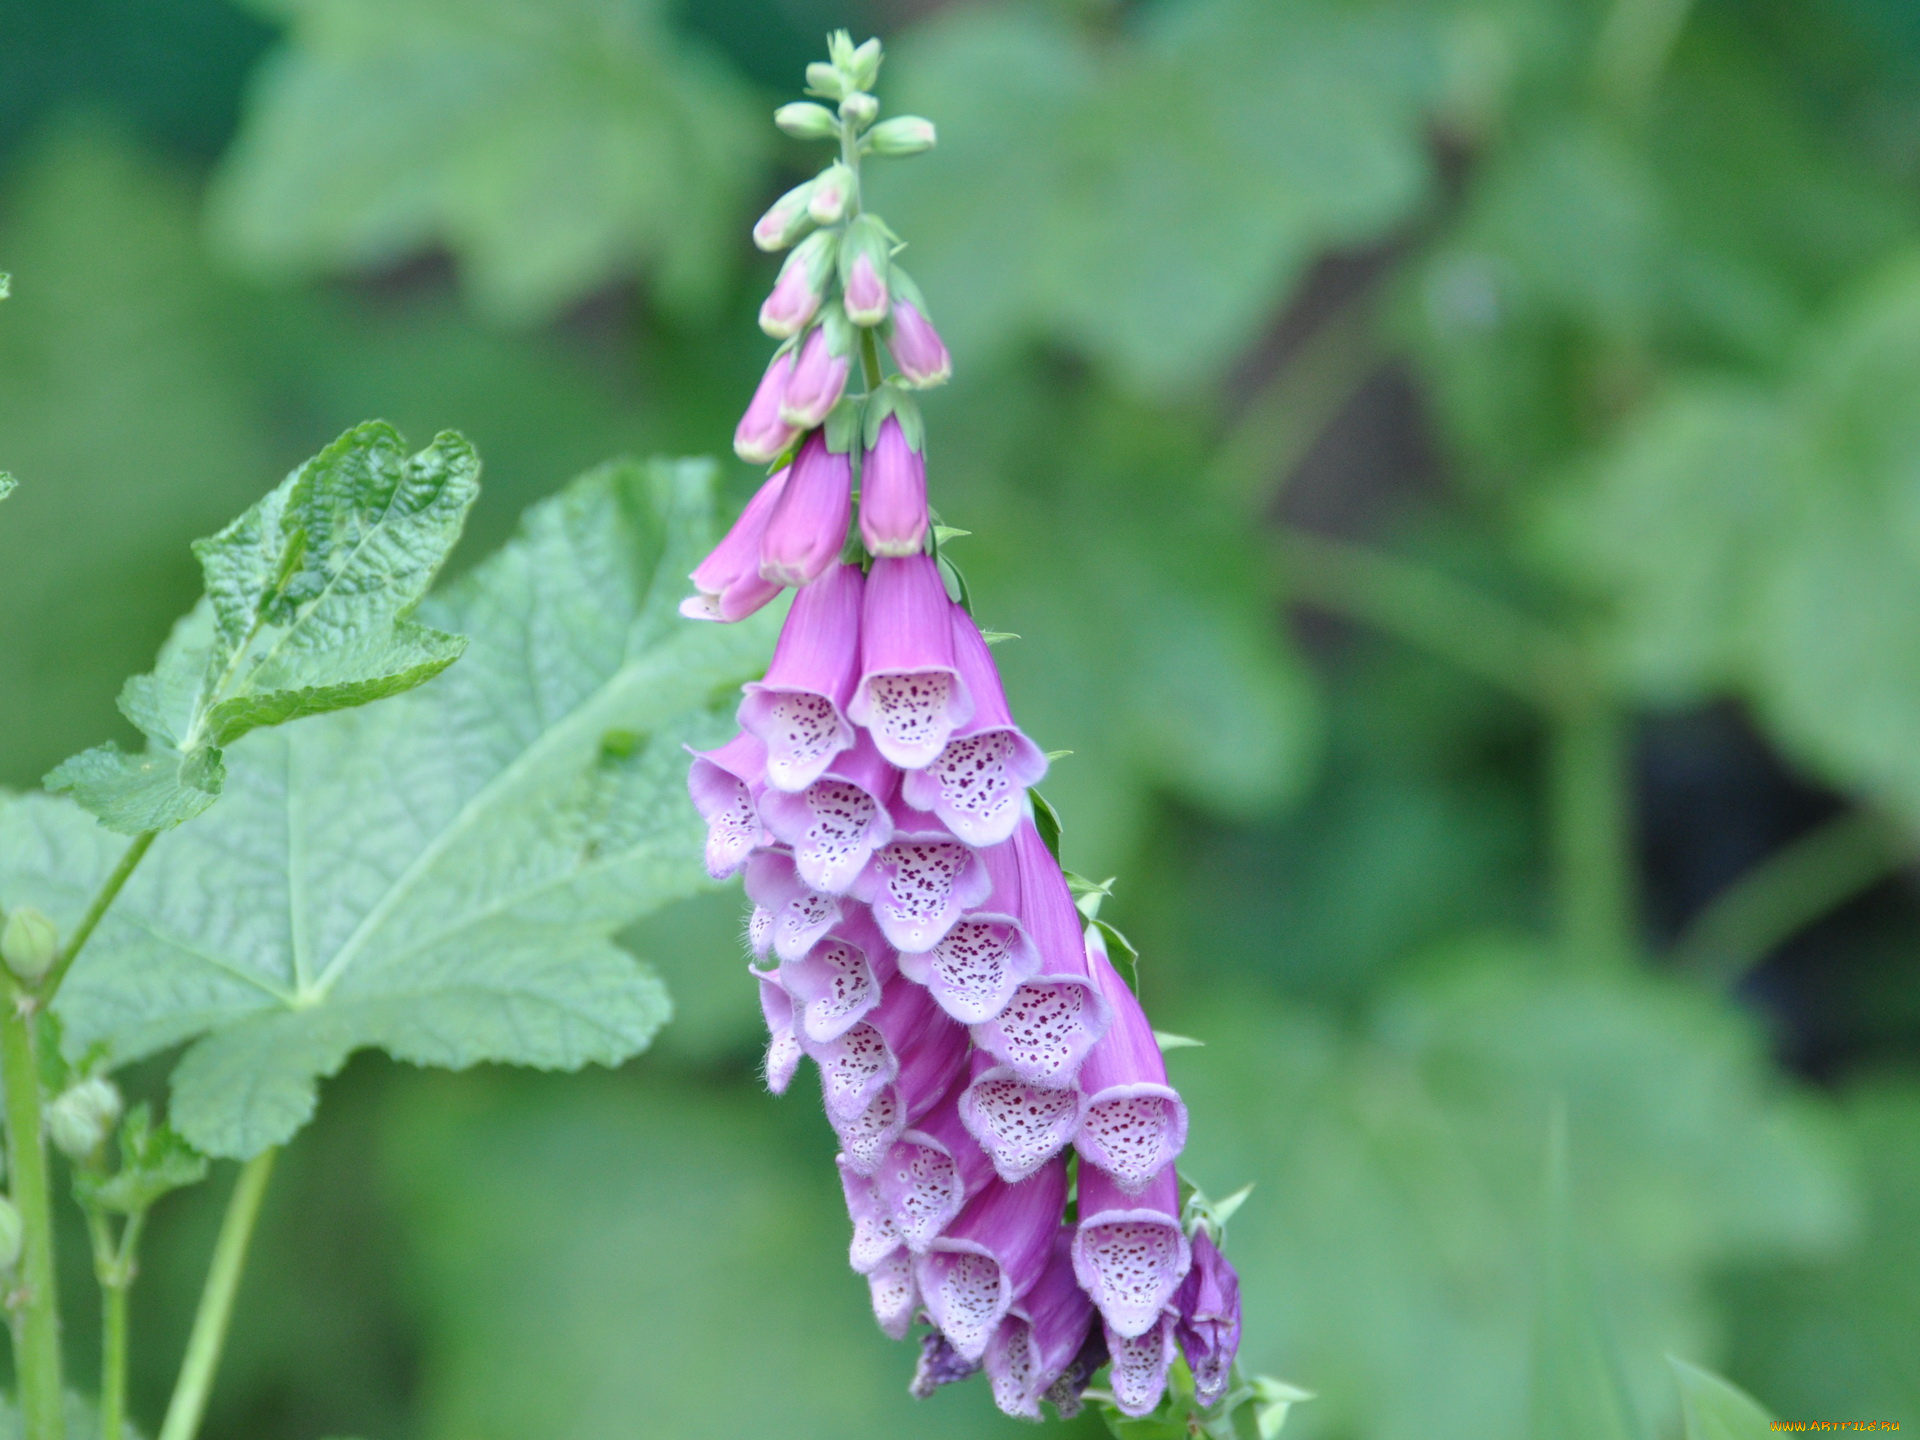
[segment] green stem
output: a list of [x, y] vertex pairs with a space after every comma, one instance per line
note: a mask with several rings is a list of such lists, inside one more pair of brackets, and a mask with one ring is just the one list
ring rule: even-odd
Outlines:
[[1690, 925], [1672, 949], [1673, 963], [1712, 983], [1730, 985], [1803, 928], [1889, 874], [1911, 855], [1913, 842], [1876, 813], [1853, 810], [1839, 816], [1767, 857], [1715, 897]]
[[1573, 659], [1571, 648], [1554, 631], [1468, 585], [1429, 568], [1373, 548], [1294, 529], [1283, 529], [1278, 536], [1282, 586], [1291, 599], [1361, 622], [1432, 653], [1535, 706], [1551, 710], [1562, 706]]
[[249, 1245], [278, 1151], [271, 1147], [245, 1163], [238, 1178], [224, 1218], [181, 1367], [158, 1440], [194, 1440], [205, 1411], [225, 1341]]
[[1581, 968], [1603, 969], [1624, 962], [1635, 950], [1636, 891], [1629, 800], [1631, 785], [1627, 722], [1616, 706], [1596, 687], [1589, 693], [1572, 695], [1553, 712], [1550, 722], [1550, 759], [1549, 808], [1563, 941], [1569, 959]]
[[157, 837], [158, 831], [146, 831], [135, 837], [97, 893], [55, 963], [35, 988], [43, 1001], [52, 997], [103, 917]]
[[31, 999], [14, 993], [0, 997], [0, 1082], [4, 1083], [11, 1198], [21, 1218], [23, 1247], [20, 1265], [20, 1291], [12, 1298], [14, 1359], [26, 1440], [64, 1440], [64, 1392], [48, 1161], [42, 1130], [42, 1094], [35, 1031], [36, 1006]]
[[128, 1357], [128, 1297], [136, 1272], [137, 1250], [146, 1212], [133, 1213], [127, 1220], [116, 1245], [106, 1216], [98, 1210], [89, 1210], [88, 1218], [102, 1300], [102, 1338], [99, 1411], [101, 1440], [120, 1440], [125, 1428]]

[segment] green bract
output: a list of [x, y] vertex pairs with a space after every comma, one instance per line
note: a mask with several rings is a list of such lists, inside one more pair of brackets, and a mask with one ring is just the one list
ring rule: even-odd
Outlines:
[[132, 678], [120, 693], [119, 708], [150, 740], [146, 753], [130, 757], [111, 744], [71, 757], [46, 778], [49, 789], [68, 792], [110, 828], [130, 833], [167, 828], [200, 813], [221, 793], [225, 778], [223, 749], [248, 731], [368, 702], [412, 688], [453, 663], [465, 641], [408, 619], [458, 537], [478, 489], [479, 460], [462, 438], [448, 433], [413, 458], [390, 426], [372, 423], [355, 428], [302, 467], [221, 533], [194, 546], [205, 576], [207, 600], [175, 628], [153, 673]]
[[[193, 1039], [174, 1076], [172, 1124], [202, 1152], [245, 1157], [286, 1139], [312, 1114], [316, 1083], [360, 1047], [377, 1046], [413, 1063], [461, 1066], [488, 1059], [562, 1068], [619, 1060], [644, 1047], [670, 1010], [661, 984], [608, 938], [641, 914], [703, 885], [697, 822], [685, 805], [683, 744], [717, 741], [738, 685], [764, 661], [773, 622], [689, 627], [675, 613], [686, 573], [710, 541], [712, 471], [702, 462], [609, 465], [529, 513], [514, 543], [421, 608], [423, 621], [470, 636], [467, 658], [430, 687], [377, 706], [249, 736], [228, 753], [227, 802], [199, 822], [160, 839], [72, 973], [58, 1003], [74, 1053], [99, 1044], [116, 1064]], [[69, 924], [120, 849], [69, 802], [23, 796], [0, 809], [0, 904], [30, 899]]]

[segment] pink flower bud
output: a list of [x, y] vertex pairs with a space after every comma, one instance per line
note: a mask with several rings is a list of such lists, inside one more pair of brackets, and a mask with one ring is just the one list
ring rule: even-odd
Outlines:
[[1124, 1193], [1138, 1194], [1178, 1157], [1185, 1143], [1188, 1125], [1187, 1107], [1170, 1085], [1159, 1045], [1137, 999], [1111, 965], [1098, 929], [1087, 934], [1087, 954], [1095, 982], [1113, 1010], [1114, 1021], [1083, 1062], [1077, 1084], [1087, 1098], [1075, 1144], [1083, 1160], [1105, 1171]]
[[814, 180], [807, 201], [807, 214], [818, 225], [831, 225], [837, 223], [846, 213], [852, 201], [856, 182], [852, 170], [837, 161]]
[[781, 411], [794, 369], [794, 358], [789, 352], [775, 357], [768, 367], [736, 429], [734, 448], [739, 457], [753, 464], [768, 464], [780, 457], [791, 444], [799, 429], [782, 418]]
[[843, 292], [843, 300], [849, 318], [857, 325], [870, 326], [879, 324], [886, 318], [889, 306], [889, 296], [886, 283], [867, 253], [860, 253], [853, 262]]
[[784, 339], [800, 332], [814, 316], [821, 302], [826, 280], [832, 269], [836, 240], [832, 232], [822, 231], [810, 236], [791, 254], [783, 265], [775, 286], [759, 311], [759, 323], [764, 332], [776, 338]]
[[779, 404], [779, 420], [801, 431], [819, 426], [841, 397], [850, 368], [851, 354], [837, 356], [831, 353], [825, 327], [815, 329], [804, 342]]
[[897, 366], [908, 381], [919, 389], [942, 385], [951, 375], [951, 362], [947, 349], [933, 325], [915, 304], [900, 298], [892, 306], [893, 323], [888, 345]]
[[767, 520], [760, 547], [759, 573], [764, 580], [781, 585], [805, 586], [832, 566], [841, 554], [851, 514], [851, 458], [829, 451], [823, 434], [817, 432], [808, 438], [791, 468], [789, 479]]
[[789, 470], [783, 469], [767, 479], [722, 540], [690, 575], [697, 593], [681, 602], [680, 613], [688, 618], [732, 622], [752, 614], [781, 592], [782, 586], [762, 579], [759, 572], [760, 550], [767, 522], [785, 485]]
[[890, 414], [881, 424], [874, 446], [866, 452], [863, 466], [859, 518], [861, 534], [870, 552], [879, 557], [901, 557], [917, 554], [923, 549], [928, 527], [925, 457], [909, 444], [898, 420]]
[[764, 251], [777, 251], [791, 245], [813, 225], [808, 206], [818, 180], [809, 180], [783, 194], [753, 226], [752, 237], [757, 247]]

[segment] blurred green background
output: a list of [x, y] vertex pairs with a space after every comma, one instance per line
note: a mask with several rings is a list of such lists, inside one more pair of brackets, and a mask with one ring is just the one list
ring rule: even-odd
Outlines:
[[[1248, 1362], [1319, 1392], [1290, 1422], [1304, 1440], [1520, 1440], [1528, 1415], [1548, 1114], [1566, 1110], [1578, 1226], [1636, 1406], [1674, 1434], [1666, 1350], [1724, 1369], [1785, 1419], [1920, 1420], [1920, 517], [1920, 11], [1907, 0], [847, 0], [40, 0], [5, 0], [0, 105], [0, 462], [23, 482], [0, 516], [0, 781], [27, 786], [64, 754], [124, 731], [111, 702], [197, 588], [187, 548], [352, 421], [465, 430], [488, 462], [466, 560], [499, 543], [524, 505], [611, 452], [720, 452], [769, 347], [751, 321], [774, 266], [746, 243], [747, 222], [810, 161], [765, 122], [836, 24], [888, 41], [882, 100], [939, 122], [941, 148], [871, 183], [954, 350], [956, 381], [928, 401], [933, 486], [986, 623], [1026, 637], [1000, 649], [1017, 711], [1050, 749], [1069, 866], [1119, 878], [1112, 914], [1138, 942], [1155, 1023], [1207, 1041], [1170, 1062], [1196, 1116], [1185, 1168], [1214, 1193], [1259, 1182], [1231, 1237], [1246, 1283]], [[874, 1333], [845, 1246], [829, 1133], [811, 1100], [759, 1092], [757, 1003], [738, 956], [738, 895], [724, 891], [658, 914], [629, 939], [672, 983], [679, 1014], [652, 1054], [612, 1075], [427, 1074], [364, 1058], [339, 1078], [277, 1179], [208, 1434], [231, 1440], [481, 1440], [1014, 1434], [977, 1384], [908, 1402], [909, 1352]], [[158, 1416], [223, 1198], [221, 1179], [161, 1209], [137, 1305], [136, 1413]], [[74, 1243], [74, 1332], [92, 1326]]]

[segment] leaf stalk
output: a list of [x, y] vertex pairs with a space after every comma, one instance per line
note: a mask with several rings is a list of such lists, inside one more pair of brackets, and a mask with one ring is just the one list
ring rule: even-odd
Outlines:
[[182, 1363], [158, 1440], [193, 1440], [202, 1421], [223, 1350], [249, 1246], [279, 1150], [271, 1146], [243, 1164], [223, 1220]]

